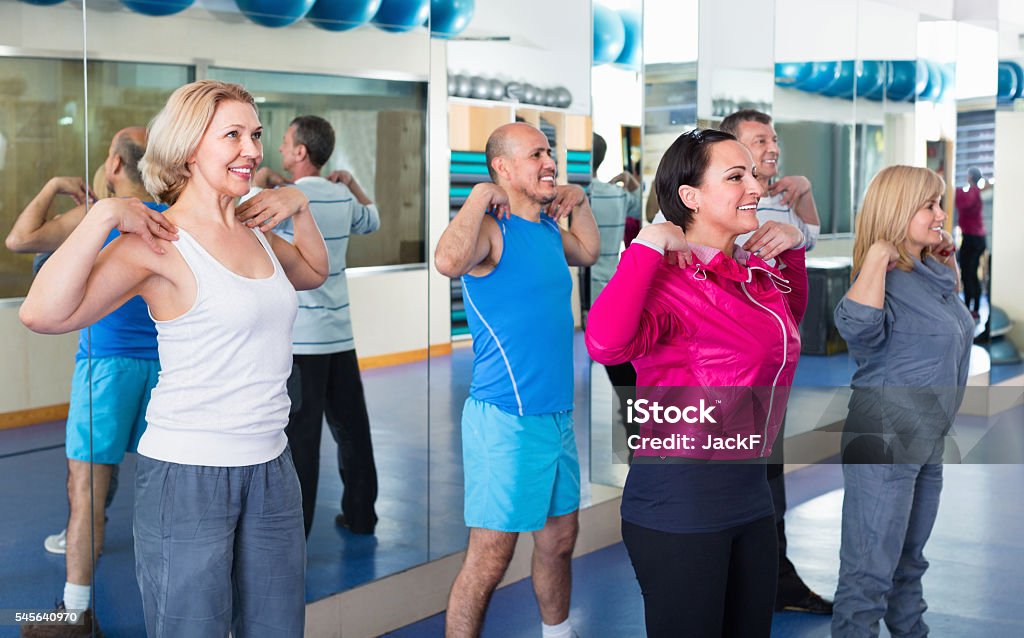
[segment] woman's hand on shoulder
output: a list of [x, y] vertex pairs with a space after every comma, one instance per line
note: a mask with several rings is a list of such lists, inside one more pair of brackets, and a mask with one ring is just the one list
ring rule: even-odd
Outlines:
[[890, 271], [895, 268], [900, 259], [899, 251], [893, 243], [887, 240], [878, 240], [869, 247], [867, 258], [871, 259], [875, 259], [880, 261], [884, 259], [886, 263], [886, 272]]
[[759, 227], [743, 245], [743, 249], [756, 255], [765, 261], [771, 260], [783, 252], [803, 245], [804, 241], [803, 233], [795, 226], [774, 221], [767, 221]]
[[683, 230], [677, 225], [671, 222], [663, 222], [645, 226], [635, 238], [659, 247], [663, 250], [666, 258], [670, 263], [674, 263], [682, 268], [694, 264], [692, 253]]
[[952, 236], [949, 232], [943, 230], [939, 232], [942, 237], [942, 241], [933, 249], [933, 253], [937, 259], [945, 265], [950, 266], [955, 263], [955, 243]]
[[295, 187], [282, 187], [270, 190], [263, 190], [237, 207], [235, 213], [238, 220], [250, 228], [258, 228], [264, 232], [270, 231], [284, 220], [301, 213], [309, 211], [308, 205], [309, 201], [306, 195], [299, 189]]
[[176, 241], [178, 238], [176, 226], [162, 214], [150, 208], [136, 198], [105, 198], [94, 204], [90, 210], [89, 215], [104, 217], [122, 234], [138, 236], [155, 253], [164, 255], [165, 249], [159, 245], [158, 240]]

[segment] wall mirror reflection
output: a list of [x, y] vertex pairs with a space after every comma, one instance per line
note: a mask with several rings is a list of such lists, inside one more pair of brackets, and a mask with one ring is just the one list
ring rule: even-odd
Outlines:
[[[110, 195], [147, 197], [129, 185], [142, 179], [135, 168], [146, 144], [135, 127], [145, 127], [177, 88], [195, 80], [231, 81], [247, 87], [261, 118], [263, 163], [289, 183], [311, 179], [281, 149], [300, 115], [317, 115], [335, 134], [334, 149], [309, 139], [303, 147], [318, 146], [320, 175], [340, 182], [335, 196], [324, 179], [319, 204], [347, 219], [345, 224], [323, 224], [329, 243], [348, 243], [347, 256], [332, 256], [328, 277], [349, 284], [330, 304], [313, 297], [299, 297], [300, 311], [329, 310], [338, 320], [316, 353], [344, 355], [332, 372], [317, 368], [306, 381], [324, 382], [336, 396], [362, 394], [365, 398], [327, 405], [328, 428], [315, 415], [308, 446], [321, 471], [306, 505], [317, 503], [305, 557], [307, 580], [298, 587], [300, 618], [306, 603], [426, 561], [426, 359], [427, 291], [425, 256], [427, 85], [429, 69], [429, 2], [413, 11], [382, 12], [376, 24], [368, 2], [362, 13], [319, 15], [320, 25], [306, 15], [314, 3], [88, 3], [51, 6], [5, 2], [2, 69], [7, 123], [2, 126], [5, 234], [13, 229], [18, 216], [54, 177], [70, 177], [100, 199]], [[73, 516], [68, 534], [62, 531], [69, 519], [64, 428], [75, 365], [76, 335], [32, 335], [18, 321], [18, 308], [32, 278], [32, 257], [42, 245], [27, 243], [4, 255], [12, 352], [5, 367], [5, 420], [3, 456], [27, 468], [31, 494], [3, 490], [12, 511], [26, 498], [49, 505], [15, 521], [19, 561], [4, 561], [12, 588], [7, 604], [43, 610], [62, 598], [79, 601], [80, 589], [66, 587], [95, 577], [95, 590], [86, 594], [105, 635], [139, 635], [145, 631], [132, 539], [136, 455], [128, 439], [118, 457], [103, 456], [111, 417], [102, 396], [143, 392], [115, 382], [100, 389], [97, 376], [82, 402], [84, 450], [84, 499], [72, 497], [72, 510], [84, 512], [84, 525]], [[95, 373], [113, 358], [108, 333], [87, 329], [80, 366]], [[73, 208], [70, 186], [55, 185], [37, 226]], [[85, 540], [93, 520], [99, 557], [94, 569]], [[145, 408], [138, 408], [125, 433], [135, 439]], [[296, 406], [302, 386], [292, 373], [288, 389]], [[83, 72], [82, 36], [88, 38], [90, 55]], [[395, 386], [410, 394], [409, 401], [394, 402]], [[360, 204], [348, 212], [335, 210], [342, 200]], [[224, 354], [212, 349], [200, 355], [212, 362]], [[113, 498], [105, 509], [99, 496], [105, 492]], [[237, 42], [261, 43], [240, 52]], [[89, 489], [99, 500], [90, 513]]]

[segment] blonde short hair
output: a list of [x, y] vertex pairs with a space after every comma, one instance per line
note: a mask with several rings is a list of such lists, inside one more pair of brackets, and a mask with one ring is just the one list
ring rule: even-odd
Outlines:
[[145, 187], [158, 201], [173, 205], [191, 178], [187, 160], [193, 155], [213, 117], [218, 104], [223, 101], [236, 101], [248, 104], [256, 109], [254, 97], [240, 85], [212, 80], [202, 80], [180, 87], [172, 94], [163, 108], [149, 124], [147, 150], [139, 165]]
[[[902, 165], [884, 168], [870, 182], [857, 220], [853, 259], [852, 277], [856, 278], [871, 245], [880, 240], [886, 240], [895, 245], [899, 254], [898, 268], [905, 271], [911, 271], [913, 262], [904, 245], [909, 225], [913, 215], [930, 201], [941, 196], [945, 189], [944, 180], [932, 169]], [[930, 254], [930, 249], [925, 249], [924, 255]]]

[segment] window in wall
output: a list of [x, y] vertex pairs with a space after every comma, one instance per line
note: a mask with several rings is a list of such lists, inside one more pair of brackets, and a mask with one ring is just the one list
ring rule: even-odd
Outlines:
[[290, 122], [299, 115], [317, 115], [327, 120], [335, 130], [335, 150], [322, 174], [337, 170], [349, 170], [380, 210], [382, 224], [380, 232], [351, 238], [347, 258], [347, 267], [417, 264], [425, 262], [425, 139], [426, 83], [292, 73], [210, 68], [208, 77], [242, 84], [255, 96], [264, 130], [264, 165], [286, 176], [278, 149]]

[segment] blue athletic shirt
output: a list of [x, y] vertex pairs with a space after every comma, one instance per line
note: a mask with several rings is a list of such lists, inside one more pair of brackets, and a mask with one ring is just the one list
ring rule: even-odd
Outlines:
[[504, 242], [501, 257], [493, 271], [481, 277], [462, 276], [464, 300], [474, 348], [474, 366], [470, 393], [473, 398], [489, 403], [510, 414], [535, 415], [571, 410], [573, 406], [573, 318], [571, 308], [572, 283], [558, 225], [543, 213], [538, 223], [515, 216], [498, 221]]
[[[76, 360], [86, 359], [90, 354], [94, 358], [117, 356], [138, 359], [158, 360], [156, 327], [149, 316], [147, 304], [141, 297], [137, 296], [130, 299], [119, 308], [98, 321], [89, 328], [80, 330]], [[169, 207], [163, 204], [144, 202], [150, 209], [161, 213]], [[121, 234], [114, 228], [106, 239], [104, 247]]]

